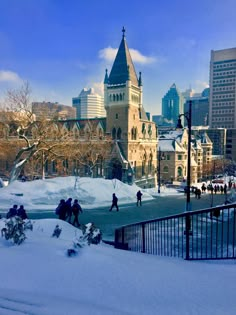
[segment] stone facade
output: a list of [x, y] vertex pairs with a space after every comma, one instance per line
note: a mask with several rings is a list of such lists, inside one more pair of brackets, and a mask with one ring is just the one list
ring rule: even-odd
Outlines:
[[[161, 150], [160, 173], [162, 183], [163, 182], [172, 182], [176, 181], [179, 182], [187, 180], [187, 165], [188, 143], [188, 129], [184, 129], [180, 130], [171, 131], [161, 135], [159, 138], [159, 150]], [[211, 165], [212, 159], [212, 143], [207, 135], [203, 135], [202, 137], [192, 137], [191, 142], [191, 184], [198, 182], [203, 176], [204, 169]]]
[[[104, 85], [104, 94], [105, 108], [107, 112], [107, 116], [106, 129], [107, 133], [111, 135], [114, 144], [120, 148], [120, 158], [114, 162], [120, 165], [121, 173], [124, 180], [130, 181], [131, 177], [138, 183], [145, 185], [152, 186], [156, 184], [157, 150], [157, 138], [156, 125], [147, 118], [142, 102], [142, 85], [141, 72], [138, 79], [137, 77], [131, 57], [128, 48], [124, 34], [115, 60], [109, 76], [106, 70]], [[111, 162], [111, 169], [113, 168]]]

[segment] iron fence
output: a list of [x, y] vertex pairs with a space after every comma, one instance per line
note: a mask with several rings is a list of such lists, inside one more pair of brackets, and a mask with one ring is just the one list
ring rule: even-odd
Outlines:
[[115, 230], [115, 247], [143, 253], [165, 256], [170, 256], [181, 257], [188, 260], [217, 259], [236, 259], [236, 204], [227, 205], [184, 213], [177, 215], [170, 216], [137, 223], [124, 226]]

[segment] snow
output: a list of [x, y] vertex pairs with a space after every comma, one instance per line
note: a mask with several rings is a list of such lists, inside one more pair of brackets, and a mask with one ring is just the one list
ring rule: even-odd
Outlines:
[[[35, 209], [50, 210], [54, 210], [58, 204], [60, 199], [66, 199], [70, 197], [74, 199], [78, 199], [84, 209], [89, 208], [95, 208], [106, 205], [107, 206], [111, 204], [112, 194], [115, 192], [119, 200], [119, 204], [132, 203], [136, 200], [136, 193], [140, 188], [135, 185], [127, 185], [118, 180], [107, 180], [100, 178], [92, 179], [92, 185], [91, 182], [91, 178], [79, 178], [78, 182], [78, 186], [75, 190], [75, 179], [74, 175], [69, 177], [64, 177], [42, 180], [28, 181], [26, 182], [16, 181], [0, 190], [1, 197], [1, 208], [5, 207], [7, 211], [10, 205], [15, 203], [19, 204], [23, 203], [28, 212]], [[144, 191], [142, 198], [146, 200], [154, 198], [150, 194]]]
[[[41, 315], [71, 315], [75, 314], [92, 315], [152, 315], [156, 314], [167, 315], [206, 315], [228, 315], [235, 314], [236, 305], [235, 292], [236, 275], [235, 268], [235, 261], [186, 261], [179, 258], [161, 257], [115, 249], [111, 246], [104, 244], [86, 246], [78, 250], [78, 256], [68, 257], [65, 252], [72, 247], [74, 238], [80, 236], [81, 232], [68, 223], [55, 219], [33, 220], [33, 231], [26, 230], [27, 238], [23, 244], [16, 246], [0, 237], [1, 268], [0, 281], [0, 315], [26, 314]], [[125, 203], [132, 198], [136, 200], [137, 187], [126, 185], [118, 181], [110, 181], [94, 179], [79, 179], [81, 188], [74, 192], [74, 178], [57, 178], [59, 179], [41, 180], [23, 183], [19, 182], [0, 189], [0, 201], [3, 206], [9, 208], [14, 198], [23, 198], [12, 194], [23, 194], [24, 206], [27, 202], [27, 209], [50, 209], [55, 206], [61, 197], [78, 196], [90, 207], [111, 203], [111, 195], [115, 191], [120, 201]], [[56, 238], [51, 237], [57, 223], [62, 230], [60, 237]], [[151, 191], [144, 193], [144, 198], [152, 198]], [[4, 227], [4, 218], [0, 222], [0, 228]]]

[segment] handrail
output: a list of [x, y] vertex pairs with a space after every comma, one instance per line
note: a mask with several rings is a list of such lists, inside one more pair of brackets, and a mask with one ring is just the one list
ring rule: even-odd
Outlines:
[[122, 226], [115, 231], [115, 247], [129, 250], [158, 255], [182, 257], [186, 259], [221, 259], [236, 258], [236, 203], [234, 203], [210, 208], [192, 211], [164, 217], [131, 224]]

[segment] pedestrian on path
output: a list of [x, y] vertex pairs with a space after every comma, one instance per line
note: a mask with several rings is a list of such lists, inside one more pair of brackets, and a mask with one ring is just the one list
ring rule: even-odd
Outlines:
[[60, 220], [64, 220], [65, 222], [66, 218], [67, 207], [64, 199], [61, 199], [60, 202], [57, 207], [55, 211], [56, 215], [58, 215]]
[[112, 198], [112, 203], [111, 207], [109, 211], [112, 211], [113, 207], [116, 207], [117, 211], [119, 211], [118, 204], [118, 199], [116, 195], [114, 194], [116, 193], [113, 193]]
[[137, 207], [138, 205], [142, 206], [142, 202], [141, 204], [142, 198], [142, 194], [140, 190], [139, 190], [136, 195], [137, 197]]
[[68, 221], [68, 223], [71, 223], [72, 211], [72, 205], [71, 207], [72, 198], [68, 198], [65, 203], [66, 207], [66, 218]]
[[78, 228], [80, 225], [78, 218], [80, 213], [83, 213], [82, 209], [77, 199], [75, 199], [73, 204], [72, 207], [72, 212], [74, 216], [74, 219], [72, 224], [75, 226], [76, 224]]

